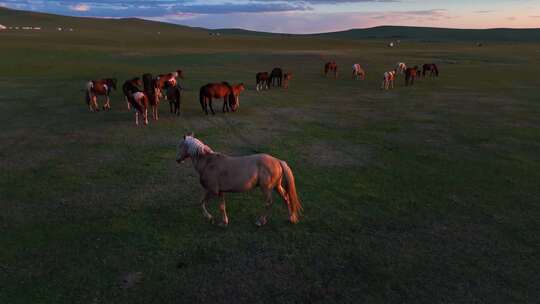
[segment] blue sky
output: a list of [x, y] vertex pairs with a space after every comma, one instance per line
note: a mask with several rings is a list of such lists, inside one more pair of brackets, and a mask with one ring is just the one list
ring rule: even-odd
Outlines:
[[406, 25], [462, 28], [527, 27], [540, 27], [540, 0], [381, 0], [304, 0], [300, 1], [268, 0], [185, 0], [181, 1], [165, 0], [106, 0], [80, 1], [66, 0], [62, 1], [50, 0], [0, 0], [0, 6], [12, 8], [77, 16], [86, 16], [110, 18], [135, 17], [181, 24], [211, 28], [231, 27], [276, 32], [299, 33], [310, 33], [369, 27], [381, 25]]

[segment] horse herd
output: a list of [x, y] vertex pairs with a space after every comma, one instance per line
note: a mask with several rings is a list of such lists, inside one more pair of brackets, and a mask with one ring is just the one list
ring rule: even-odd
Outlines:
[[[183, 71], [179, 69], [174, 72], [154, 76], [148, 73], [143, 74], [142, 77], [134, 77], [124, 82], [122, 89], [128, 110], [135, 109], [135, 123], [139, 127], [139, 116], [142, 116], [143, 124], [148, 125], [148, 109], [151, 108], [153, 119], [157, 121], [159, 117], [159, 104], [162, 99], [168, 100], [171, 114], [180, 115], [180, 106], [183, 90], [178, 80], [184, 78]], [[225, 81], [217, 83], [209, 83], [201, 87], [199, 91], [199, 99], [202, 110], [207, 116], [209, 112], [216, 114], [211, 103], [214, 98], [223, 99], [222, 112], [238, 111], [239, 105], [239, 95], [246, 89], [244, 83], [233, 85]], [[430, 77], [439, 76], [439, 70], [436, 64], [423, 64], [421, 72], [418, 66], [409, 67], [404, 63], [398, 63], [395, 68], [384, 73], [381, 88], [385, 90], [393, 88], [398, 75], [405, 74], [405, 86], [413, 85], [415, 80], [418, 76], [425, 77], [429, 73]], [[111, 110], [110, 93], [117, 88], [117, 80], [113, 78], [88, 81], [85, 88], [86, 96], [86, 102], [91, 112], [96, 112], [100, 110], [97, 100], [97, 96], [105, 96], [104, 110]], [[270, 72], [260, 72], [256, 74], [256, 91], [266, 90], [272, 87], [282, 87], [287, 89], [293, 74], [289, 72], [285, 72], [280, 68], [276, 67]], [[367, 72], [357, 63], [352, 65], [352, 75], [353, 79], [365, 80]], [[338, 76], [338, 65], [334, 60], [324, 64], [324, 75], [333, 74], [336, 79]]]

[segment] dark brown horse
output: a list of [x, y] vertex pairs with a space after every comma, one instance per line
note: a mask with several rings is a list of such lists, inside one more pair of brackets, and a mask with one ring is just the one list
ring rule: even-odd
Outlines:
[[270, 88], [269, 87], [269, 82], [270, 76], [268, 72], [260, 72], [256, 74], [256, 90], [258, 91], [262, 90]]
[[410, 86], [414, 85], [414, 82], [419, 73], [418, 66], [415, 66], [411, 68], [407, 68], [405, 71], [405, 85], [407, 86], [412, 85]]
[[138, 77], [136, 77], [129, 80], [125, 81], [122, 87], [122, 90], [124, 94], [127, 105], [127, 109], [131, 111], [131, 107], [132, 101], [130, 101], [130, 98], [132, 98], [133, 94], [137, 92], [142, 92], [143, 90], [141, 89], [142, 85], [142, 80]]
[[180, 114], [180, 106], [183, 89], [178, 83], [176, 86], [172, 87], [168, 87], [166, 90], [166, 95], [169, 102], [170, 108], [170, 112], [179, 116]]
[[86, 102], [91, 112], [99, 111], [99, 107], [97, 101], [97, 96], [105, 96], [106, 100], [105, 104], [103, 106], [103, 110], [110, 110], [110, 100], [109, 96], [112, 90], [116, 90], [117, 80], [113, 78], [105, 78], [107, 79], [94, 80], [87, 82], [86, 87]]
[[334, 77], [337, 78], [338, 76], [338, 67], [336, 62], [334, 61], [330, 61], [332, 62], [327, 62], [324, 67], [324, 72], [325, 76], [328, 76], [329, 73], [332, 72], [334, 73]]
[[161, 95], [161, 91], [159, 85], [158, 79], [152, 76], [152, 74], [147, 73], [142, 75], [144, 91], [149, 103], [152, 107], [152, 113], [154, 121], [159, 119], [159, 96]]
[[275, 67], [271, 72], [269, 81], [270, 83], [269, 85], [273, 87], [276, 86], [276, 82], [278, 87], [282, 87], [283, 72], [284, 71], [280, 68]]
[[429, 64], [424, 64], [423, 67], [422, 76], [425, 77], [426, 77], [427, 72], [430, 72], [430, 76], [433, 77], [438, 77], [439, 75], [439, 70], [437, 65], [433, 63]]

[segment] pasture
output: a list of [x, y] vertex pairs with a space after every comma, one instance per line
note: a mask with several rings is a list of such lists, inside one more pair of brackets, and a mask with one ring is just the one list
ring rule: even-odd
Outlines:
[[[384, 40], [345, 40], [296, 36], [240, 35], [209, 36], [206, 31], [131, 20], [90, 20], [67, 18], [62, 22], [72, 22], [76, 32], [0, 32], [0, 209], [0, 303], [180, 303], [184, 302], [367, 303], [522, 303], [538, 301], [540, 224], [540, 150], [539, 44], [490, 44], [480, 49], [472, 43], [433, 43], [405, 42], [398, 48], [387, 48]], [[204, 221], [198, 203], [203, 192], [191, 163], [175, 163], [177, 141], [190, 131], [216, 151], [236, 155], [264, 152], [286, 160], [293, 170], [305, 212], [298, 225], [288, 224], [286, 206], [277, 198], [268, 225], [258, 229], [253, 223], [264, 206], [260, 191], [226, 195], [230, 223], [226, 230]], [[145, 72], [163, 73], [182, 68], [185, 76], [180, 118], [168, 113], [168, 104], [162, 102], [160, 120], [136, 129], [132, 113], [127, 111], [120, 91], [113, 92], [110, 112], [89, 113], [82, 90], [86, 80], [112, 76], [122, 81]], [[221, 114], [221, 102], [214, 101], [216, 116], [202, 114], [197, 95], [201, 85], [222, 80], [247, 83], [237, 113]], [[401, 61], [411, 65], [436, 62], [442, 72], [440, 78], [420, 80], [405, 89], [402, 75], [393, 90], [381, 91], [382, 73]], [[255, 91], [255, 74], [278, 66], [295, 74], [288, 90]], [[323, 64], [334, 59], [340, 67], [340, 78], [323, 77]], [[360, 63], [367, 73], [366, 81], [351, 80], [351, 64]], [[212, 213], [218, 215], [217, 202], [210, 203]]]

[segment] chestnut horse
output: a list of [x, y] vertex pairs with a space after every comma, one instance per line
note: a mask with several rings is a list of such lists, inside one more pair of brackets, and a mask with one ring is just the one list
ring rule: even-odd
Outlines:
[[414, 85], [414, 82], [417, 77], [418, 73], [419, 73], [418, 66], [414, 66], [416, 67], [408, 68], [405, 71], [405, 85], [407, 86], [412, 85], [410, 86]]
[[283, 88], [288, 89], [289, 85], [289, 81], [291, 80], [293, 75], [292, 72], [286, 72], [283, 77]]
[[137, 92], [142, 92], [143, 90], [141, 89], [142, 85], [142, 80], [138, 77], [136, 77], [129, 80], [125, 81], [122, 87], [122, 90], [124, 94], [126, 103], [127, 103], [127, 109], [130, 110], [131, 108], [131, 103], [129, 99], [132, 98], [133, 94]]
[[352, 77], [353, 79], [357, 79], [360, 78], [361, 80], [365, 80], [366, 76], [366, 73], [362, 68], [360, 64], [354, 64], [352, 67]]
[[179, 164], [190, 157], [194, 168], [199, 174], [201, 184], [206, 191], [201, 201], [202, 212], [205, 218], [213, 222], [213, 216], [207, 211], [207, 204], [211, 198], [215, 197], [219, 198], [219, 209], [223, 218], [219, 225], [226, 227], [229, 222], [226, 210], [224, 194], [234, 192], [246, 192], [256, 187], [260, 188], [266, 200], [265, 209], [255, 223], [258, 227], [266, 224], [273, 202], [272, 191], [276, 190], [287, 206], [289, 214], [289, 221], [294, 224], [298, 222], [302, 211], [302, 206], [297, 194], [294, 176], [291, 169], [286, 162], [266, 154], [257, 154], [237, 157], [233, 157], [215, 152], [201, 141], [190, 134], [183, 137], [178, 146], [176, 160]]
[[334, 61], [330, 61], [332, 62], [327, 62], [324, 67], [324, 72], [325, 76], [328, 76], [329, 73], [332, 72], [334, 73], [334, 77], [337, 78], [338, 76], [338, 67], [336, 62]]
[[439, 75], [439, 70], [436, 64], [432, 63], [430, 64], [424, 64], [423, 67], [422, 75], [424, 78], [429, 70], [431, 78], [432, 77], [438, 77]]
[[381, 89], [383, 89], [387, 90], [390, 88], [394, 88], [394, 83], [396, 76], [397, 72], [396, 70], [392, 70], [392, 71], [385, 72], [383, 76], [383, 80]]
[[215, 114], [212, 105], [212, 98], [223, 98], [225, 104], [231, 92], [231, 86], [226, 82], [221, 83], [210, 83], [205, 85], [200, 88], [199, 100], [203, 111], [208, 115], [208, 106], [214, 116]]
[[163, 74], [158, 75], [157, 79], [160, 90], [163, 90], [171, 86], [173, 87], [177, 85], [177, 78], [183, 79], [183, 74], [182, 70], [178, 70], [176, 71], [171, 73]]
[[266, 89], [269, 89], [269, 82], [270, 76], [268, 72], [260, 72], [256, 74], [256, 90], [258, 91]]
[[229, 100], [228, 103], [224, 101], [223, 108], [223, 112], [228, 112], [230, 111], [235, 112], [238, 110], [240, 102], [239, 99], [240, 93], [245, 90], [245, 85], [242, 83], [236, 85], [230, 86], [227, 82], [223, 82], [223, 84], [228, 85], [230, 90]]
[[283, 72], [284, 71], [280, 68], [275, 67], [271, 72], [269, 81], [270, 83], [269, 85], [273, 87], [275, 86], [275, 83], [277, 83], [277, 86], [280, 87], [282, 86]]
[[113, 78], [106, 78], [108, 79], [94, 80], [87, 82], [86, 87], [86, 101], [90, 111], [92, 112], [99, 111], [99, 106], [97, 102], [97, 95], [105, 96], [106, 100], [105, 104], [103, 106], [103, 110], [110, 110], [110, 98], [109, 96], [112, 90], [116, 90], [117, 80]]
[[159, 120], [159, 96], [161, 95], [161, 91], [159, 85], [158, 80], [152, 76], [152, 74], [147, 73], [142, 75], [143, 81], [144, 92], [152, 108], [152, 115], [154, 120]]

